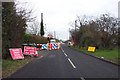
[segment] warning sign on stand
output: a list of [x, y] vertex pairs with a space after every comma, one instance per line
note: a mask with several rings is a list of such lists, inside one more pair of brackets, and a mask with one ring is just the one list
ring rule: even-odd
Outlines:
[[24, 59], [24, 57], [22, 53], [22, 49], [20, 48], [11, 48], [13, 49], [9, 49], [11, 55], [13, 60], [18, 59]]
[[95, 52], [95, 47], [93, 47], [89, 46], [88, 49], [88, 51], [93, 52]]
[[36, 55], [36, 47], [34, 47], [24, 46], [24, 54], [27, 55]]

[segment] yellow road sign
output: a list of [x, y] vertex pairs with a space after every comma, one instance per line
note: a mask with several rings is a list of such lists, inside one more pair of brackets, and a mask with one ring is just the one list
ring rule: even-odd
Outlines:
[[93, 47], [89, 46], [88, 49], [88, 51], [93, 52], [95, 52], [95, 48], [97, 47]]

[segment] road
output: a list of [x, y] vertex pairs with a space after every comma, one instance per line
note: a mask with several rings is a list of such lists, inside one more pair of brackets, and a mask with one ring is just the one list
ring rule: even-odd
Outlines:
[[86, 55], [80, 52], [74, 50], [68, 47], [66, 46], [68, 45], [62, 45], [62, 49], [58, 50], [53, 50], [49, 51], [45, 50], [39, 51], [39, 56], [40, 57], [36, 58], [19, 70], [15, 72], [15, 73], [8, 77], [11, 78], [82, 78], [80, 79], [84, 80], [84, 78], [117, 78], [118, 76], [118, 66], [112, 64], [98, 59], [88, 55]]

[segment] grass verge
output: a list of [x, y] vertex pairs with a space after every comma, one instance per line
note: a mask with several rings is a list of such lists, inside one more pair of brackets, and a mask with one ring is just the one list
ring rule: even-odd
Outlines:
[[9, 76], [17, 70], [19, 69], [32, 60], [33, 59], [28, 56], [25, 56], [25, 59], [21, 60], [15, 60], [5, 59], [7, 60], [3, 59], [2, 62], [2, 77], [5, 78]]
[[120, 56], [117, 55], [120, 55], [120, 53], [117, 53], [119, 52], [118, 49], [119, 48], [115, 48], [110, 50], [111, 49], [98, 49], [94, 52], [88, 52], [87, 49], [83, 48], [74, 47], [70, 47], [78, 51], [81, 51], [85, 53], [86, 54], [88, 54], [101, 58], [101, 57], [114, 63], [119, 64], [120, 62]]

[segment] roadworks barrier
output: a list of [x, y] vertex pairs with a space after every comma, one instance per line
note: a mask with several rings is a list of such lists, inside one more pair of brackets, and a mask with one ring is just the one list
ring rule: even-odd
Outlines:
[[49, 43], [45, 44], [37, 44], [36, 46], [37, 50], [56, 50], [60, 49], [61, 45], [60, 43], [50, 44], [52, 43]]

